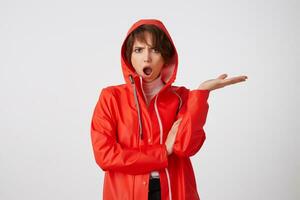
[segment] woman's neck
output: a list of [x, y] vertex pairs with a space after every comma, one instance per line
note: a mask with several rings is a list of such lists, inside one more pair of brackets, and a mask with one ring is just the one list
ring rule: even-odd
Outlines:
[[157, 94], [164, 85], [163, 81], [161, 79], [161, 73], [156, 79], [150, 82], [147, 82], [143, 80], [143, 90], [145, 95], [148, 102], [150, 102], [153, 97]]

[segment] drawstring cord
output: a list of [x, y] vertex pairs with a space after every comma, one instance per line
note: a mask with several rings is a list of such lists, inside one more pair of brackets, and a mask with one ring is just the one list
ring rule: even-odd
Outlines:
[[135, 83], [133, 79], [132, 75], [129, 75], [129, 78], [134, 91], [134, 97], [137, 110], [138, 114], [139, 130], [140, 139], [143, 139], [142, 121], [141, 117], [140, 108], [137, 95]]

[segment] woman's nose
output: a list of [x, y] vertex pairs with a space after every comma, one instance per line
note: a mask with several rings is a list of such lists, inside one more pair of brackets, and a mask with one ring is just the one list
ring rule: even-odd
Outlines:
[[151, 60], [151, 54], [150, 50], [145, 50], [144, 57], [144, 62], [150, 62]]

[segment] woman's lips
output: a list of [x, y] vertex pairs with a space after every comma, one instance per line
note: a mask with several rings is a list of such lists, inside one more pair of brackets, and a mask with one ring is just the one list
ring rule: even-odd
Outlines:
[[150, 76], [151, 75], [153, 70], [151, 69], [153, 68], [147, 66], [143, 68], [143, 71], [145, 75]]

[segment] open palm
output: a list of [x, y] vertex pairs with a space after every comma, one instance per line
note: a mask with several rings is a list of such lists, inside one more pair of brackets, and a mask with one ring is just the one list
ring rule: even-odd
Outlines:
[[229, 75], [225, 74], [223, 74], [218, 77], [219, 78], [213, 79], [211, 79], [204, 82], [200, 84], [200, 86], [196, 89], [203, 90], [214, 90], [216, 89], [225, 87], [225, 86], [234, 84], [245, 81], [249, 77], [245, 76], [239, 76], [225, 79]]

